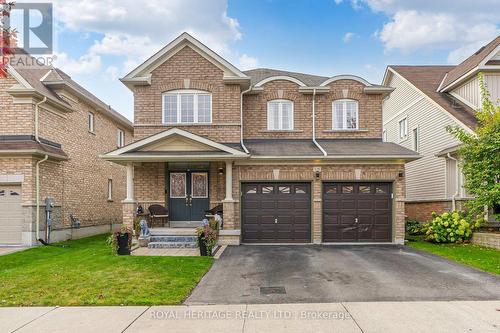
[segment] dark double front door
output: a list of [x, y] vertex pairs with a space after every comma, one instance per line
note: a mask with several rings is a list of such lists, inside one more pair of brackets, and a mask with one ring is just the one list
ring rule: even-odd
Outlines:
[[179, 222], [201, 222], [205, 214], [205, 211], [209, 209], [209, 191], [208, 172], [204, 171], [170, 171], [168, 175], [169, 183], [168, 189], [169, 193], [169, 215], [170, 221]]

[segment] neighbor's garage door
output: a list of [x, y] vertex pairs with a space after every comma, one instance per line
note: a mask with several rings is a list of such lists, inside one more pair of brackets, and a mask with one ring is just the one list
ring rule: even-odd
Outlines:
[[392, 239], [392, 214], [391, 183], [325, 183], [323, 186], [323, 242], [390, 242]]
[[246, 183], [242, 185], [242, 240], [246, 243], [309, 243], [311, 240], [311, 201], [310, 184], [304, 183]]
[[21, 186], [4, 186], [0, 185], [0, 244], [9, 245], [16, 245], [22, 243], [22, 224], [23, 220], [22, 215]]

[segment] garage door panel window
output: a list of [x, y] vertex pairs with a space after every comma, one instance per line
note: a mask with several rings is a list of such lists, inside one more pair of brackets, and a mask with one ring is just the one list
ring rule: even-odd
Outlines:
[[362, 194], [370, 194], [371, 192], [371, 186], [369, 185], [359, 185], [359, 193]]
[[309, 190], [309, 188], [308, 186], [300, 185], [296, 185], [295, 188], [295, 194], [308, 194]]
[[257, 194], [257, 186], [246, 186], [245, 189], [245, 194]]
[[338, 192], [337, 186], [328, 185], [326, 186], [325, 187], [325, 193], [328, 194], [337, 194]]
[[388, 185], [379, 185], [381, 186], [376, 186], [375, 191], [376, 194], [386, 194], [388, 193], [388, 189], [389, 189]]
[[345, 194], [352, 194], [353, 192], [354, 187], [353, 186], [349, 186], [345, 185], [343, 186], [342, 187], [342, 193]]
[[291, 187], [289, 186], [279, 186], [278, 189], [279, 189], [279, 193], [286, 194], [291, 194]]

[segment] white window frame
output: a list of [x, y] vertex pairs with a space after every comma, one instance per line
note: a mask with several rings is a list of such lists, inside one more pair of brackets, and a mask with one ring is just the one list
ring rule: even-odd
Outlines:
[[108, 201], [113, 201], [113, 181], [112, 179], [108, 179], [107, 190], [108, 195], [107, 198]]
[[125, 132], [123, 130], [119, 129], [117, 131], [117, 147], [120, 148], [124, 146], [125, 144]]
[[[213, 108], [212, 95], [210, 92], [199, 90], [190, 90], [186, 89], [184, 90], [175, 90], [166, 92], [162, 94], [162, 123], [169, 125], [181, 125], [204, 124], [211, 124], [213, 116]], [[193, 122], [181, 122], [181, 95], [193, 95]], [[210, 100], [210, 120], [207, 122], [198, 122], [198, 95], [208, 95]], [[166, 119], [165, 100], [165, 96], [169, 96], [176, 95], [177, 97], [177, 122], [167, 122]]]
[[[267, 102], [267, 130], [272, 131], [293, 131], [294, 129], [294, 102], [290, 100], [284, 99], [274, 99], [276, 100], [271, 100]], [[291, 106], [291, 110], [290, 121], [291, 127], [289, 128], [283, 128], [283, 104], [290, 104]], [[275, 129], [271, 127], [271, 118], [272, 120], [270, 113], [271, 112], [270, 105], [274, 103], [278, 103], [278, 129]]]
[[88, 131], [91, 133], [95, 133], [95, 115], [91, 112], [89, 112], [88, 115]]
[[[398, 129], [399, 143], [408, 139], [408, 118], [405, 116], [398, 121]], [[401, 132], [401, 122], [405, 121], [404, 126], [404, 133]]]
[[[420, 148], [420, 131], [419, 126], [416, 126], [412, 128], [412, 147], [415, 152], [419, 152]], [[415, 135], [416, 132], [416, 137]]]
[[388, 130], [384, 129], [382, 135], [383, 142], [388, 142], [388, 136], [387, 131]]
[[[352, 131], [359, 130], [359, 101], [352, 99], [337, 99], [339, 100], [334, 100], [332, 103], [332, 130], [337, 131]], [[356, 114], [356, 128], [347, 128], [347, 119], [346, 115], [347, 111], [347, 102], [356, 102], [356, 108], [355, 112]], [[343, 113], [343, 120], [342, 127], [335, 127], [335, 104], [339, 104], [340, 103], [344, 106], [342, 107]]]

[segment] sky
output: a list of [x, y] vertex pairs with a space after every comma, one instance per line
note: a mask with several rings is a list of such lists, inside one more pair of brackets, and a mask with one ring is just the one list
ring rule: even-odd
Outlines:
[[[183, 32], [187, 31], [241, 70], [264, 67], [328, 76], [343, 74], [358, 75], [373, 83], [381, 83], [387, 64], [457, 64], [488, 42], [500, 34], [500, 0], [254, 0], [250, 1], [240, 0], [53, 0], [54, 8], [55, 65], [62, 69], [88, 90], [129, 118], [133, 119], [133, 94], [118, 80]], [[22, 1], [17, 2], [49, 2], [37, 0]]]

